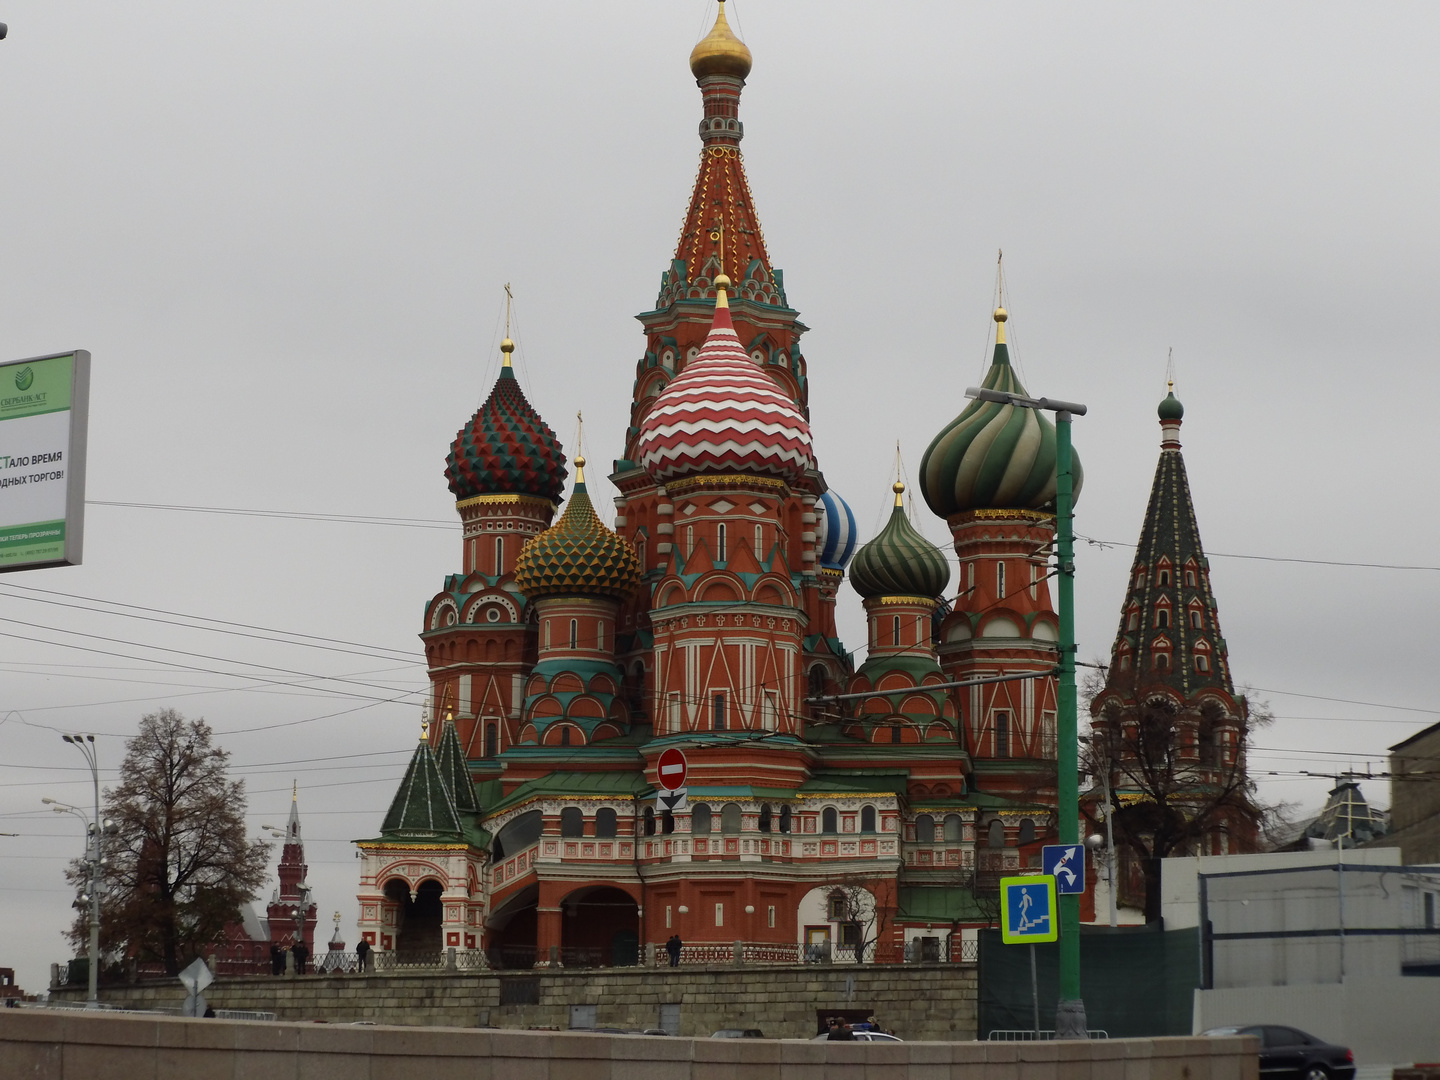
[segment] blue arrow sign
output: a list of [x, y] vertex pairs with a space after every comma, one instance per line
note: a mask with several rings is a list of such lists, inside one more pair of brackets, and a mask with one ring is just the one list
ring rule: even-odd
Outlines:
[[1086, 888], [1085, 875], [1085, 856], [1083, 844], [1068, 845], [1049, 845], [1042, 847], [1042, 873], [1055, 877], [1057, 893], [1062, 895], [1071, 894], [1083, 894]]
[[1028, 944], [1058, 941], [1058, 926], [1055, 878], [1045, 875], [1005, 878], [1000, 881], [1001, 898], [1002, 940], [1004, 944]]

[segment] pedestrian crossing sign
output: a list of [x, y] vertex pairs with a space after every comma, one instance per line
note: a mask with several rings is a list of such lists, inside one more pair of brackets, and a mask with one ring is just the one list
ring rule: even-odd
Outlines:
[[1029, 944], [1058, 941], [1058, 921], [1056, 897], [1056, 878], [1049, 874], [1003, 878], [1000, 882], [1002, 926], [1002, 940], [1004, 944]]

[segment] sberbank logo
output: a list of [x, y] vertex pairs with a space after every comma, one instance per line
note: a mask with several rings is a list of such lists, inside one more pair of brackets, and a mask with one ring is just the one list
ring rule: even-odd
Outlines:
[[25, 391], [29, 389], [33, 384], [34, 376], [32, 368], [27, 365], [16, 373], [14, 381], [18, 390]]

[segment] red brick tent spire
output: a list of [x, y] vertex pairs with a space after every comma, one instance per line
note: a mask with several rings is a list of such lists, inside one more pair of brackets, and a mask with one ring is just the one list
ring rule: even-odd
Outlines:
[[[307, 879], [308, 869], [305, 859], [298, 808], [298, 785], [292, 793], [292, 804], [287, 824], [277, 873], [280, 884], [267, 907], [267, 919], [272, 942], [288, 945], [294, 941], [296, 923], [292, 911], [300, 902], [299, 884]], [[303, 936], [306, 947], [313, 952], [314, 936], [317, 917], [316, 904], [312, 897], [308, 903], [304, 914]]]
[[750, 51], [729, 29], [723, 1], [713, 30], [691, 52], [690, 67], [703, 96], [703, 114], [699, 129], [702, 146], [699, 168], [671, 264], [663, 274], [654, 310], [638, 315], [647, 333], [646, 353], [639, 363], [625, 456], [616, 471], [635, 461], [634, 445], [649, 405], [668, 381], [685, 367], [703, 344], [710, 325], [716, 293], [715, 278], [723, 273], [733, 281], [730, 296], [736, 331], [742, 347], [794, 400], [802, 412], [808, 416], [808, 391], [799, 340], [806, 328], [786, 299], [782, 272], [773, 268], [748, 183], [740, 149], [744, 128], [739, 118], [739, 99], [752, 65]]

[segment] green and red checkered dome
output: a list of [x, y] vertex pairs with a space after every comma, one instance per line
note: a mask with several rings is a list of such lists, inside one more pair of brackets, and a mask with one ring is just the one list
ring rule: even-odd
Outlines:
[[458, 501], [489, 494], [515, 494], [539, 497], [558, 503], [568, 474], [562, 447], [555, 434], [528, 402], [508, 362], [486, 401], [457, 435], [447, 456], [446, 476], [450, 489]]

